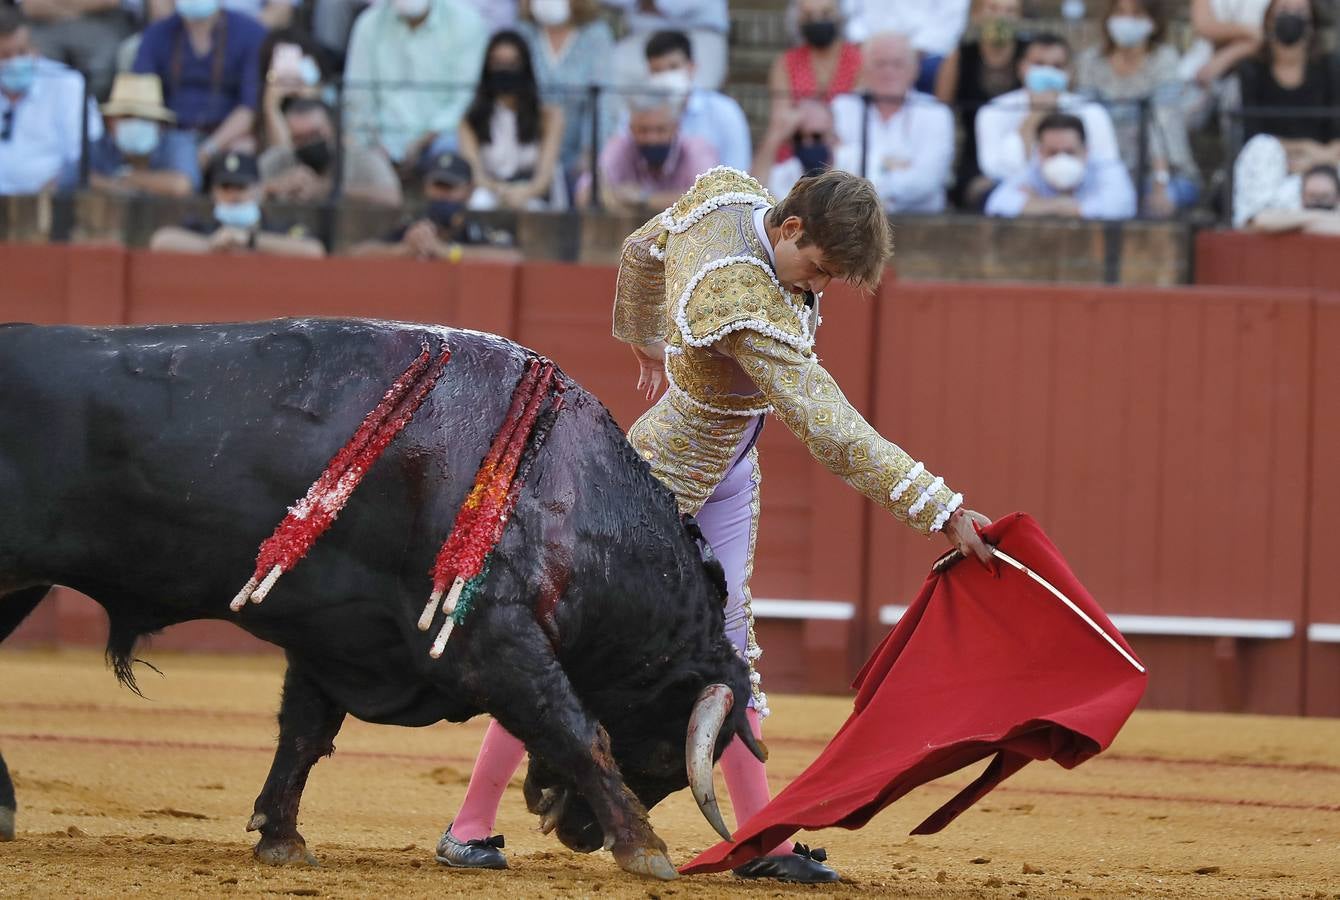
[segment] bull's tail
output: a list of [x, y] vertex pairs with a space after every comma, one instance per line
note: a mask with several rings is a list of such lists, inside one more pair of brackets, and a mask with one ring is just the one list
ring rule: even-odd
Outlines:
[[51, 589], [52, 585], [39, 585], [10, 593], [0, 597], [0, 643], [8, 638], [38, 605]]

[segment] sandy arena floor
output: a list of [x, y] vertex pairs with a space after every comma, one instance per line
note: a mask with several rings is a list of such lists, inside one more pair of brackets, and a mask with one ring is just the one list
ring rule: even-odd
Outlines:
[[[93, 652], [27, 653], [0, 653], [0, 745], [13, 771], [19, 794], [18, 840], [0, 845], [0, 896], [132, 895], [151, 897], [255, 895], [424, 897], [445, 895], [649, 897], [835, 895], [926, 897], [1340, 897], [1340, 721], [1153, 713], [1137, 714], [1110, 752], [1069, 773], [1052, 763], [1031, 766], [937, 836], [909, 838], [908, 830], [972, 777], [965, 772], [923, 788], [885, 812], [862, 832], [830, 831], [803, 838], [827, 847], [846, 883], [824, 889], [741, 882], [726, 874], [659, 884], [619, 872], [607, 854], [576, 856], [538, 832], [515, 783], [500, 816], [513, 869], [502, 873], [451, 872], [433, 863], [431, 848], [462, 795], [484, 722], [415, 730], [346, 723], [335, 756], [315, 768], [303, 806], [302, 829], [322, 867], [275, 869], [253, 864], [244, 826], [270, 761], [281, 666], [279, 659], [148, 654], [167, 676], [140, 675], [150, 703], [119, 688]], [[776, 697], [768, 737], [778, 787], [801, 770], [845, 717], [849, 704], [842, 698]], [[713, 837], [685, 791], [653, 810], [653, 823], [681, 863]]]

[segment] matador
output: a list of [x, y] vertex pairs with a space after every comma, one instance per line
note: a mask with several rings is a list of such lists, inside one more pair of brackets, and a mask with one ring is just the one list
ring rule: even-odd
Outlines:
[[[762, 652], [755, 638], [749, 587], [759, 523], [761, 478], [756, 441], [769, 412], [786, 424], [826, 468], [922, 535], [943, 532], [954, 547], [985, 562], [991, 557], [973, 527], [989, 523], [927, 467], [878, 434], [848, 401], [813, 352], [822, 292], [834, 277], [868, 289], [877, 285], [891, 251], [891, 229], [874, 187], [863, 178], [835, 170], [800, 180], [780, 204], [750, 175], [724, 166], [705, 172], [673, 206], [648, 221], [624, 241], [615, 293], [613, 335], [631, 346], [640, 366], [638, 386], [649, 400], [667, 389], [629, 431], [628, 438], [658, 478], [675, 494], [681, 513], [694, 515], [726, 574], [728, 592], [725, 622], [728, 636], [750, 666], [753, 693], [748, 714], [756, 736], [770, 711], [755, 664]], [[438, 845], [438, 861], [456, 867], [505, 868], [501, 839], [490, 837], [503, 791], [524, 756], [524, 747], [495, 722], [490, 724], [462, 807]], [[738, 823], [742, 824], [770, 800], [765, 767], [736, 738], [719, 761]], [[737, 876], [812, 883], [839, 880], [821, 852], [788, 842], [736, 870]]]

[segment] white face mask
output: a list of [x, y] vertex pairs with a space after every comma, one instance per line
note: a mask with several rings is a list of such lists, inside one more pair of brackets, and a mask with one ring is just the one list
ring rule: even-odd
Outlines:
[[1154, 24], [1152, 20], [1146, 17], [1132, 16], [1113, 16], [1107, 20], [1107, 30], [1114, 43], [1120, 47], [1134, 47], [1143, 44], [1153, 32]]
[[114, 132], [114, 141], [119, 150], [125, 155], [139, 157], [151, 155], [159, 144], [160, 136], [159, 126], [156, 122], [143, 119], [127, 118], [121, 120], [116, 124]]
[[682, 68], [663, 71], [650, 76], [648, 83], [653, 90], [669, 94], [677, 105], [683, 105], [692, 89], [692, 78], [687, 70]]
[[556, 27], [567, 23], [571, 18], [570, 0], [531, 0], [530, 8], [532, 16], [540, 26], [550, 27]]
[[394, 9], [400, 17], [411, 20], [417, 20], [428, 12], [431, 0], [392, 0]]
[[1045, 182], [1057, 192], [1067, 193], [1075, 189], [1083, 180], [1086, 167], [1084, 160], [1077, 156], [1069, 154], [1056, 154], [1041, 162], [1041, 174]]

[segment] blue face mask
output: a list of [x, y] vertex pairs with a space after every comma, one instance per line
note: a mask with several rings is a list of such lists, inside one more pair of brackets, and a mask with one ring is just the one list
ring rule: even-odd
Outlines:
[[653, 168], [659, 168], [665, 164], [671, 152], [671, 143], [645, 144], [638, 145], [638, 149], [647, 164]]
[[1051, 66], [1034, 65], [1029, 68], [1025, 78], [1025, 87], [1031, 93], [1060, 93], [1066, 91], [1069, 83], [1069, 75], [1065, 70]]
[[176, 12], [185, 19], [198, 21], [206, 19], [218, 12], [220, 5], [219, 0], [176, 0]]
[[0, 64], [0, 89], [11, 94], [25, 94], [31, 87], [36, 74], [36, 57], [32, 55], [24, 55], [11, 58]]
[[124, 119], [116, 124], [114, 136], [116, 146], [123, 155], [139, 157], [148, 156], [157, 149], [160, 139], [159, 127], [155, 122], [143, 119]]
[[258, 203], [254, 200], [235, 203], [216, 203], [213, 210], [215, 219], [223, 226], [238, 228], [244, 230], [249, 230], [259, 224], [261, 216], [261, 211]]

